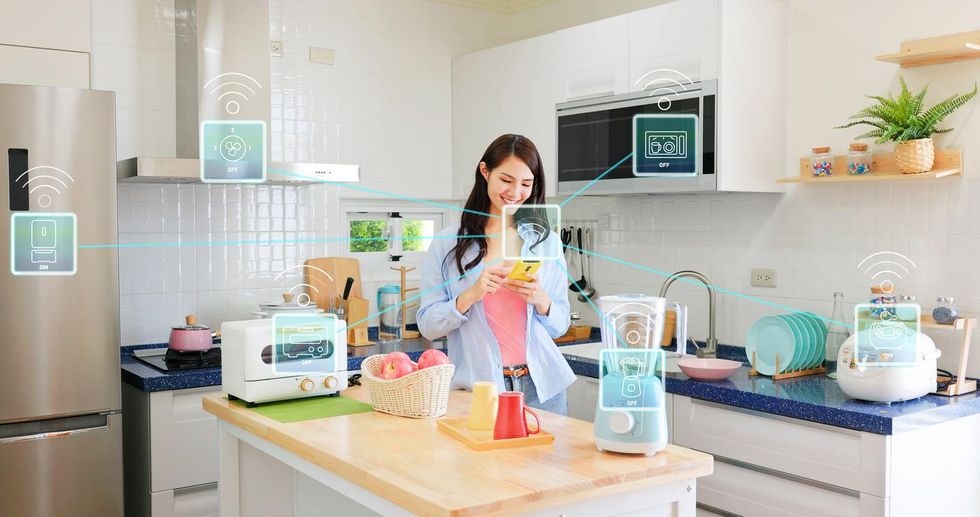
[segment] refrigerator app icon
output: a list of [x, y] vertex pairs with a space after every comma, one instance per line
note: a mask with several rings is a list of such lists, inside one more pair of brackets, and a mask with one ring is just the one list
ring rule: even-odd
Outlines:
[[30, 212], [11, 214], [11, 272], [16, 275], [72, 275], [77, 271], [77, 233], [76, 216], [72, 213], [41, 213]]

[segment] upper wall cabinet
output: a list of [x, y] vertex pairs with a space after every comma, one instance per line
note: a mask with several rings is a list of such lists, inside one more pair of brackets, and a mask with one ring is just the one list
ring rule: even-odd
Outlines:
[[786, 6], [777, 0], [741, 0], [735, 3], [716, 0], [677, 0], [677, 1], [455, 58], [453, 70], [453, 197], [464, 200], [473, 183], [473, 172], [486, 146], [494, 137], [507, 132], [523, 133], [536, 143], [544, 161], [548, 197], [556, 193], [556, 104], [574, 100], [634, 93], [669, 85], [670, 80], [685, 81], [718, 80], [716, 132], [704, 138], [715, 138], [717, 191], [782, 191], [774, 181], [786, 172]]
[[671, 77], [667, 71], [678, 71], [694, 81], [718, 78], [719, 35], [718, 26], [718, 0], [683, 0], [628, 14], [629, 36], [629, 91], [640, 91], [658, 86], [671, 86], [662, 82], [650, 82]]
[[453, 191], [455, 199], [465, 199], [473, 183], [475, 170], [486, 147], [496, 137], [506, 133], [517, 133], [529, 137], [538, 147], [546, 173], [546, 192], [549, 197], [555, 195], [556, 118], [555, 105], [569, 100], [625, 93], [627, 89], [628, 61], [628, 20], [622, 16], [592, 23], [458, 57], [453, 61]]
[[91, 41], [91, 3], [87, 0], [36, 0], [34, 1], [12, 1], [4, 2], [3, 14], [0, 18], [0, 44], [90, 53]]

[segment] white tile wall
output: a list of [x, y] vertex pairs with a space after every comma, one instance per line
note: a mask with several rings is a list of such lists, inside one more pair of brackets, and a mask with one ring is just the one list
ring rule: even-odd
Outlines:
[[118, 188], [120, 306], [122, 344], [165, 342], [171, 326], [179, 324], [186, 314], [196, 313], [202, 323], [218, 328], [223, 321], [249, 318], [258, 301], [278, 300], [282, 293], [302, 282], [302, 269], [294, 268], [308, 258], [337, 254], [338, 195], [336, 187], [323, 186], [263, 185], [257, 186], [120, 184]]
[[[271, 38], [283, 40], [284, 56], [272, 60], [273, 107], [270, 134], [273, 161], [322, 161], [361, 164], [362, 186], [427, 199], [451, 198], [451, 57], [505, 42], [509, 31], [505, 14], [426, 0], [368, 1], [348, 0], [276, 0], [270, 5]], [[335, 65], [310, 64], [308, 59], [310, 46], [334, 49]], [[379, 197], [366, 191], [350, 189], [344, 197]]]

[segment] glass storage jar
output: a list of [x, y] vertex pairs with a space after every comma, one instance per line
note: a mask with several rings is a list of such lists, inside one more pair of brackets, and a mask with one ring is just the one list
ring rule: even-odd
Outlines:
[[861, 175], [871, 173], [872, 157], [867, 144], [859, 143], [850, 143], [847, 159], [849, 175]]
[[889, 312], [893, 316], [897, 316], [895, 305], [898, 301], [898, 297], [894, 292], [894, 287], [886, 282], [885, 285], [875, 286], [871, 287], [871, 297], [869, 301], [871, 305], [870, 312], [872, 316], [880, 318], [885, 312]]
[[830, 147], [814, 147], [810, 156], [811, 169], [814, 176], [827, 176], [831, 175], [834, 164], [834, 156], [830, 151]]
[[934, 321], [941, 324], [951, 324], [958, 318], [958, 311], [953, 304], [955, 299], [952, 297], [939, 297], [937, 300], [937, 306], [933, 309], [932, 314]]

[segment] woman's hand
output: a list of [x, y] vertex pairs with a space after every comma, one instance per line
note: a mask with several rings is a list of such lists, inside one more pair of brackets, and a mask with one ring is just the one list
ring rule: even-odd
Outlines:
[[460, 313], [464, 313], [476, 302], [482, 300], [484, 296], [495, 292], [502, 286], [507, 274], [509, 273], [509, 268], [500, 266], [486, 266], [472, 286], [458, 296], [456, 302], [457, 309]]
[[538, 314], [545, 316], [549, 313], [552, 302], [548, 294], [543, 288], [535, 275], [528, 275], [531, 281], [529, 282], [513, 279], [505, 279], [503, 285], [517, 294], [528, 303], [534, 306]]

